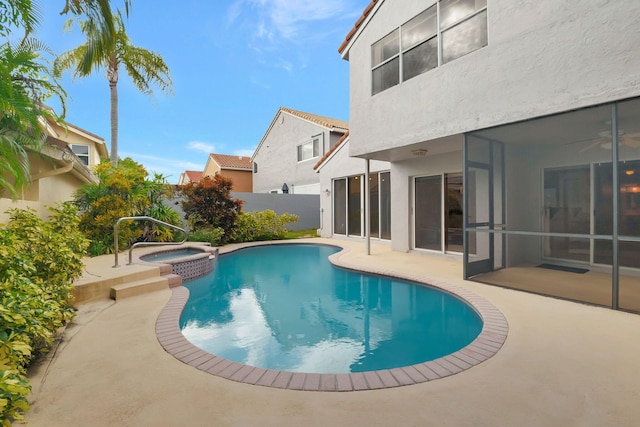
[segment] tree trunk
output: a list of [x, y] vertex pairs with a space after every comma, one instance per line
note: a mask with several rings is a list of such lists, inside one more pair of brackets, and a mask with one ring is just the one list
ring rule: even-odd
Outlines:
[[110, 157], [113, 167], [117, 166], [118, 160], [118, 93], [117, 89], [118, 75], [118, 63], [108, 66], [107, 75], [109, 81], [110, 95], [110, 111], [111, 133], [111, 150]]

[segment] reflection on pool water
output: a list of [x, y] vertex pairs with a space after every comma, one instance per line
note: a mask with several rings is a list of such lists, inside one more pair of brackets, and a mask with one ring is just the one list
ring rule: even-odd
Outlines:
[[364, 274], [335, 267], [328, 262], [328, 256], [338, 251], [336, 247], [302, 244], [288, 244], [253, 247], [220, 256], [214, 273], [185, 284], [191, 293], [180, 320], [181, 331], [190, 342], [208, 352], [233, 361], [253, 366], [284, 371], [314, 373], [346, 373], [395, 368], [429, 361], [457, 351], [472, 342], [482, 329], [482, 320], [470, 305], [449, 294], [437, 289], [387, 277]]

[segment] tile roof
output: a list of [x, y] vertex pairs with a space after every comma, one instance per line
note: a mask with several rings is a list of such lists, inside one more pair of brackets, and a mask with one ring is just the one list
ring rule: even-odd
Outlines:
[[193, 182], [197, 182], [201, 181], [203, 175], [203, 171], [194, 171], [186, 170], [185, 173], [189, 180]]
[[230, 155], [210, 153], [210, 157], [223, 169], [243, 169], [252, 170], [251, 160], [249, 156], [244, 156]]
[[341, 120], [318, 115], [308, 113], [283, 107], [280, 107], [280, 110], [320, 125], [331, 129], [332, 130], [337, 129], [335, 130], [347, 132], [348, 128], [348, 122]]
[[338, 49], [338, 53], [342, 54], [344, 50], [367, 17], [372, 10], [375, 5], [379, 0], [372, 0], [367, 7], [366, 7], [361, 16], [356, 22], [351, 30], [347, 35], [345, 39]]
[[322, 164], [324, 162], [346, 141], [349, 135], [349, 131], [347, 131], [325, 154], [322, 158], [321, 157], [312, 169], [317, 170]]

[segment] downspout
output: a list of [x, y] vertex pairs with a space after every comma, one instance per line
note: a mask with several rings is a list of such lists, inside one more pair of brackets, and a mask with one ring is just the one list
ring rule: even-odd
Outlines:
[[34, 175], [30, 178], [32, 183], [41, 179], [66, 173], [73, 169], [73, 160], [64, 166], [59, 168], [53, 169], [49, 171], [39, 174]]

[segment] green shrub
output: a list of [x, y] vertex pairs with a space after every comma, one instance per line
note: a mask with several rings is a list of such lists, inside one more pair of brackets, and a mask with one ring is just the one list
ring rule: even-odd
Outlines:
[[[91, 243], [89, 250], [90, 255], [94, 256], [113, 252], [114, 240], [113, 228], [119, 218], [133, 216], [148, 216], [178, 226], [181, 222], [179, 214], [174, 210], [163, 204], [163, 198], [172, 194], [172, 188], [161, 174], [155, 174], [150, 180], [143, 166], [129, 158], [125, 158], [115, 167], [107, 160], [96, 167], [95, 172], [100, 179], [99, 184], [88, 184], [80, 188], [76, 193], [74, 202], [81, 210], [80, 228]], [[122, 221], [119, 226], [119, 247], [125, 249], [137, 241], [174, 241], [174, 230], [151, 222], [141, 221]]]
[[243, 213], [238, 216], [233, 232], [233, 242], [240, 242], [270, 240], [279, 240], [284, 238], [287, 233], [286, 225], [295, 222], [299, 219], [298, 215], [286, 213], [278, 215], [272, 210], [265, 210], [263, 211], [256, 211], [248, 213]]
[[242, 209], [242, 201], [231, 197], [232, 180], [221, 175], [217, 175], [213, 177], [206, 176], [200, 182], [191, 182], [182, 186], [179, 191], [184, 198], [182, 202], [182, 208], [191, 230], [218, 228], [224, 230], [221, 243], [230, 242], [235, 222]]
[[51, 214], [48, 221], [38, 218], [33, 210], [22, 210], [14, 209], [9, 211], [11, 220], [8, 225], [0, 230], [0, 423], [9, 426], [12, 420], [19, 420], [29, 407], [26, 397], [31, 391], [25, 371], [34, 356], [47, 350], [54, 340], [56, 331], [75, 315], [71, 305], [73, 281], [81, 275], [83, 267], [82, 260], [89, 242], [78, 230], [77, 209], [70, 204], [64, 204], [56, 208], [51, 208]]
[[188, 241], [197, 242], [207, 242], [211, 244], [211, 246], [219, 246], [224, 235], [224, 230], [218, 226], [217, 228], [206, 228], [190, 232], [188, 236]]

